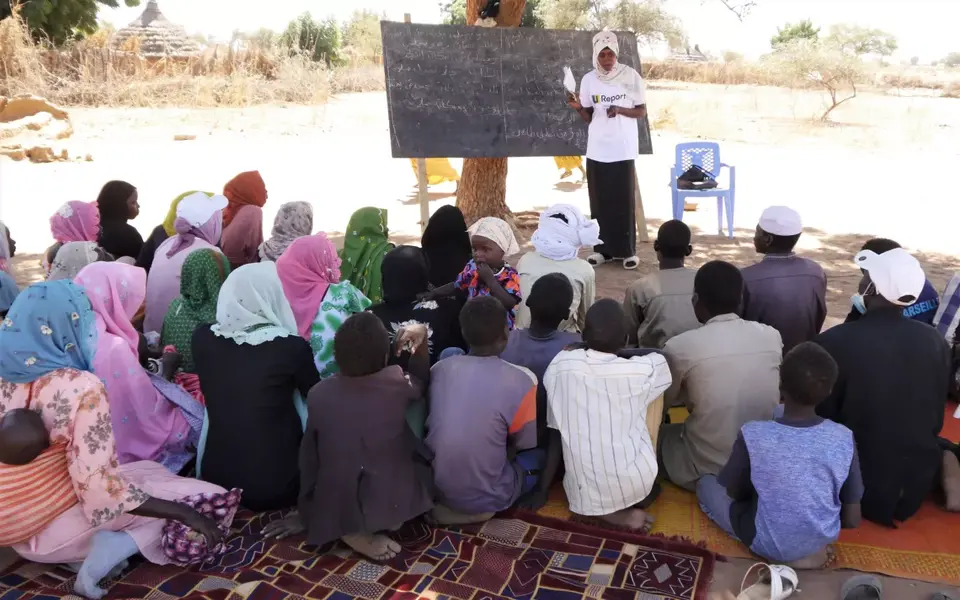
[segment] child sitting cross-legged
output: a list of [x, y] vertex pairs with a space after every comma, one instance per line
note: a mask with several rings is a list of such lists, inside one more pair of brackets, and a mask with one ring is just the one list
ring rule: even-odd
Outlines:
[[[407, 423], [406, 410], [422, 396], [430, 374], [426, 327], [420, 324], [399, 330], [394, 350], [390, 348], [389, 335], [377, 316], [364, 312], [349, 317], [335, 333], [334, 352], [340, 372], [314, 386], [308, 396], [308, 419], [300, 451], [300, 494], [297, 513], [269, 524], [262, 532], [269, 537], [283, 538], [306, 530], [309, 543], [319, 545], [339, 539], [359, 553], [375, 560], [388, 560], [400, 552], [400, 545], [381, 532], [399, 529], [405, 522], [430, 510], [433, 506], [429, 451], [417, 440]], [[386, 366], [391, 349], [397, 352], [412, 351], [407, 375], [397, 366]]]
[[533, 488], [542, 465], [543, 452], [537, 450], [536, 405], [537, 379], [529, 370], [509, 363], [499, 358], [507, 343], [507, 317], [502, 304], [491, 296], [468, 300], [460, 315], [461, 330], [470, 350], [469, 354], [440, 360], [431, 370], [430, 401], [426, 442], [434, 454], [434, 474], [437, 491], [437, 504], [431, 516], [440, 524], [464, 524], [484, 521], [513, 505], [520, 496]]
[[474, 256], [467, 264], [455, 281], [420, 295], [421, 299], [428, 300], [452, 295], [458, 291], [465, 292], [468, 298], [491, 296], [497, 299], [507, 312], [508, 326], [511, 331], [514, 327], [517, 305], [521, 302], [520, 279], [517, 270], [505, 262], [505, 257], [519, 253], [520, 249], [512, 229], [505, 221], [492, 217], [484, 217], [469, 228]]
[[697, 494], [702, 510], [718, 525], [765, 559], [797, 568], [820, 568], [828, 562], [827, 546], [836, 541], [841, 528], [856, 528], [861, 520], [860, 505], [863, 487], [853, 433], [844, 426], [817, 416], [814, 408], [830, 394], [838, 375], [838, 365], [826, 350], [811, 341], [796, 346], [784, 356], [780, 371], [783, 414], [770, 421], [753, 421], [745, 424], [734, 444], [731, 456], [719, 476], [706, 475], [698, 480]]

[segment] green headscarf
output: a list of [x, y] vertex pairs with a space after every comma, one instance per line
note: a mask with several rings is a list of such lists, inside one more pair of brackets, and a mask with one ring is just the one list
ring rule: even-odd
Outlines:
[[345, 236], [344, 247], [340, 253], [341, 263], [341, 281], [349, 281], [376, 305], [382, 301], [382, 287], [381, 264], [385, 255], [394, 246], [388, 242], [387, 210], [370, 207], [365, 207], [355, 212], [350, 219]]
[[165, 316], [162, 334], [162, 346], [173, 345], [183, 358], [182, 371], [193, 373], [194, 366], [192, 354], [192, 338], [194, 331], [199, 325], [216, 323], [216, 311], [220, 289], [230, 272], [229, 262], [220, 252], [208, 249], [191, 252], [183, 263], [181, 275], [181, 295], [174, 300]]

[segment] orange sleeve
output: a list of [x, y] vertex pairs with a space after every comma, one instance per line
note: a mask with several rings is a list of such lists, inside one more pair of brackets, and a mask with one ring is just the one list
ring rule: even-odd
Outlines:
[[523, 427], [531, 423], [535, 423], [537, 418], [536, 409], [537, 405], [536, 401], [537, 391], [537, 387], [535, 384], [524, 396], [509, 428], [509, 433], [514, 434], [519, 433]]

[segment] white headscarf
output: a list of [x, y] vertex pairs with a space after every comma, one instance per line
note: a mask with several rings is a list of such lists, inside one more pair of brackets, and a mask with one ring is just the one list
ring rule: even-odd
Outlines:
[[294, 313], [285, 295], [277, 271], [276, 262], [262, 262], [245, 265], [230, 273], [219, 292], [216, 315], [217, 323], [211, 326], [211, 330], [215, 335], [232, 340], [238, 344], [258, 345], [279, 338], [299, 335]]
[[506, 257], [520, 253], [520, 248], [512, 229], [509, 224], [501, 219], [493, 217], [484, 217], [472, 225], [468, 230], [471, 236], [480, 236], [489, 239], [498, 245], [503, 251]]
[[617, 61], [609, 72], [605, 70], [599, 65], [599, 55], [604, 49], [609, 48], [619, 58], [620, 53], [618, 39], [615, 32], [605, 30], [596, 34], [593, 39], [593, 63], [597, 77], [601, 82], [620, 87], [630, 94], [637, 95], [642, 84], [642, 80], [638, 72], [629, 66]]
[[81, 270], [87, 266], [104, 259], [98, 251], [97, 243], [91, 242], [68, 242], [59, 248], [53, 259], [47, 281], [71, 280], [75, 279]]
[[548, 208], [541, 213], [538, 228], [531, 240], [538, 253], [547, 258], [559, 261], [565, 261], [575, 259], [580, 248], [603, 244], [599, 237], [600, 230], [598, 221], [586, 219], [579, 209], [573, 205], [563, 204], [558, 204]]

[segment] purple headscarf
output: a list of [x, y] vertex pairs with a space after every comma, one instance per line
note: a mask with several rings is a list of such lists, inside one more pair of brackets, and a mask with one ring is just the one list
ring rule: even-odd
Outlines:
[[185, 219], [178, 217], [175, 221], [174, 226], [178, 235], [168, 251], [166, 255], [168, 258], [173, 256], [182, 250], [190, 246], [195, 238], [199, 238], [214, 246], [219, 243], [222, 233], [222, 210], [217, 210], [208, 221], [199, 227], [195, 226]]

